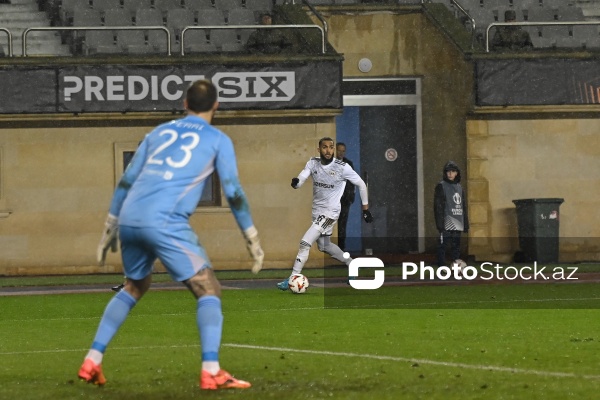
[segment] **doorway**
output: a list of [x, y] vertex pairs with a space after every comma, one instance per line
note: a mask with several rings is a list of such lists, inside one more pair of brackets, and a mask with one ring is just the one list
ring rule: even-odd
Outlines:
[[422, 253], [424, 249], [424, 226], [421, 121], [421, 103], [420, 78], [389, 78], [385, 79], [346, 79], [343, 84], [344, 100], [344, 111], [336, 120], [337, 142], [344, 142], [347, 148], [346, 157], [353, 161], [356, 170], [367, 184], [369, 192], [369, 207], [375, 219], [371, 225], [362, 221], [359, 194], [351, 208], [347, 229], [346, 250], [354, 254], [374, 254]]

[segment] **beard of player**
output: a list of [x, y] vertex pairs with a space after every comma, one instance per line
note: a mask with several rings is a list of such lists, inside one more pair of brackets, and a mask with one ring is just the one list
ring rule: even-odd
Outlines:
[[325, 156], [324, 152], [321, 149], [320, 152], [320, 156], [321, 162], [323, 165], [327, 165], [331, 163], [332, 162], [334, 158], [333, 154], [331, 154], [331, 156], [328, 160]]

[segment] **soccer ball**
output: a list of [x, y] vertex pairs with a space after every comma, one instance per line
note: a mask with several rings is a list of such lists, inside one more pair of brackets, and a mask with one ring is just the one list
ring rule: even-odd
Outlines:
[[305, 275], [299, 274], [294, 274], [289, 278], [288, 282], [290, 291], [295, 294], [300, 294], [305, 293], [309, 285], [309, 282]]

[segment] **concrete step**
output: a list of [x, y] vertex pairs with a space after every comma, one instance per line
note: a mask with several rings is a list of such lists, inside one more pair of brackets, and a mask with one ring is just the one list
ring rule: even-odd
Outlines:
[[[68, 45], [63, 45], [59, 43], [43, 41], [35, 42], [27, 42], [27, 55], [30, 56], [34, 55], [63, 56], [67, 56], [72, 54]], [[13, 56], [18, 57], [23, 55], [22, 47], [22, 43], [20, 42], [18, 43], [13, 43]]]
[[49, 25], [49, 20], [47, 16], [44, 12], [29, 12], [17, 13], [5, 14], [0, 12], [0, 26], [4, 26], [8, 25], [13, 26], [33, 26], [41, 24]]
[[39, 12], [37, 5], [33, 4], [22, 5], [6, 4], [0, 4], [0, 15], [9, 15], [17, 13], [35, 13]]

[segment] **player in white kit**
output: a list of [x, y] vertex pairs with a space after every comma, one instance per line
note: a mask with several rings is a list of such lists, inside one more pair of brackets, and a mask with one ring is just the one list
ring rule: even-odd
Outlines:
[[[313, 189], [312, 224], [301, 239], [297, 256], [293, 266], [292, 275], [300, 274], [308, 258], [311, 246], [316, 242], [320, 251], [347, 265], [353, 260], [349, 257], [344, 259], [342, 250], [330, 240], [334, 225], [339, 216], [341, 207], [340, 202], [347, 180], [356, 186], [359, 190], [362, 206], [362, 214], [365, 221], [369, 224], [374, 220], [369, 210], [367, 188], [365, 183], [355, 171], [347, 164], [334, 157], [335, 147], [333, 139], [325, 137], [320, 140], [318, 149], [320, 157], [311, 158], [297, 177], [292, 179], [291, 186], [295, 189], [301, 187], [308, 178], [312, 177]], [[279, 290], [287, 290], [289, 286], [287, 279], [277, 284]]]

